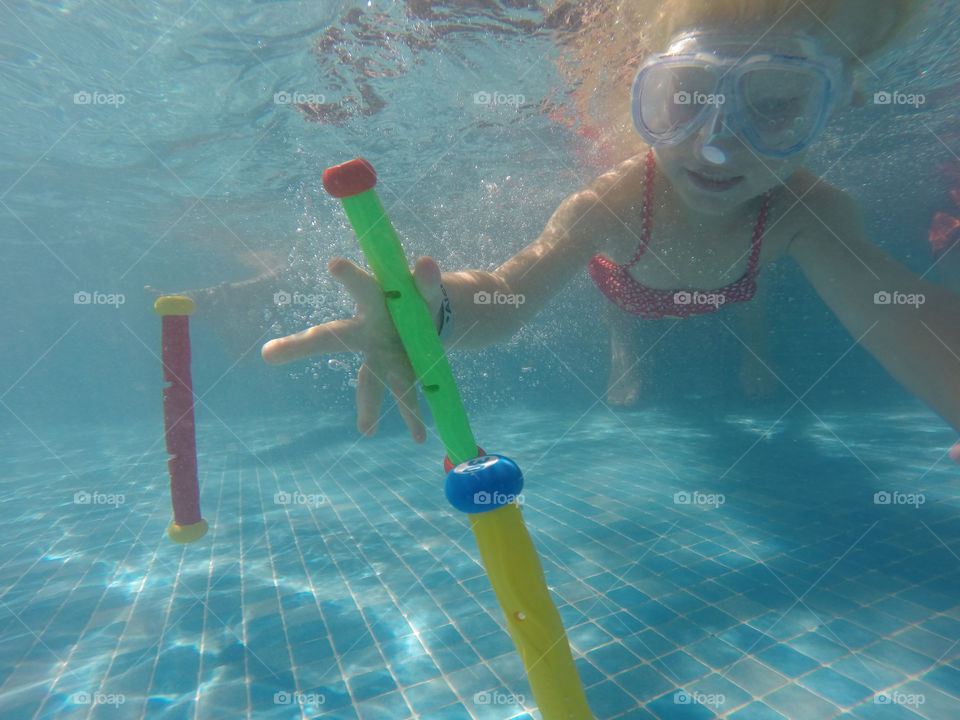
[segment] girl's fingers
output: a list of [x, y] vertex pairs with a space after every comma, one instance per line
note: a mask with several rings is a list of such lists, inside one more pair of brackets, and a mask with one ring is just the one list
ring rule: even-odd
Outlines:
[[337, 320], [312, 327], [302, 332], [268, 341], [261, 350], [262, 357], [268, 364], [277, 365], [320, 354], [330, 354], [351, 351], [357, 352], [364, 349], [359, 346], [361, 331], [355, 318]]
[[331, 260], [327, 266], [328, 272], [336, 280], [354, 297], [361, 309], [365, 309], [369, 304], [382, 303], [382, 292], [379, 285], [373, 276], [348, 259], [339, 257]]
[[374, 435], [376, 431], [386, 383], [385, 373], [376, 371], [370, 367], [369, 363], [365, 362], [361, 367], [358, 374], [357, 391], [356, 398], [358, 414], [357, 426], [361, 433], [368, 436]]
[[393, 372], [389, 375], [389, 383], [391, 391], [397, 403], [402, 417], [410, 432], [415, 443], [422, 444], [426, 439], [426, 432], [421, 413], [415, 385], [415, 378], [412, 368], [408, 366]]

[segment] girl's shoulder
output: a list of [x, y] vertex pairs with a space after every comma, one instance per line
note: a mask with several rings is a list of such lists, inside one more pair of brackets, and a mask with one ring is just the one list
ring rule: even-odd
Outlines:
[[790, 176], [786, 183], [776, 190], [777, 199], [783, 202], [787, 202], [799, 216], [817, 214], [821, 211], [832, 212], [839, 206], [847, 207], [853, 200], [847, 192], [831, 184], [819, 176], [805, 169], [800, 168]]
[[647, 151], [644, 151], [619, 163], [612, 169], [594, 178], [564, 201], [552, 218], [552, 222], [568, 226], [568, 230], [589, 237], [608, 234], [623, 226], [625, 219], [634, 208], [643, 186]]
[[793, 239], [801, 234], [822, 230], [838, 217], [856, 212], [856, 202], [847, 192], [827, 182], [821, 177], [801, 168], [791, 175], [789, 179], [771, 193], [773, 213], [767, 225], [775, 229], [775, 237], [771, 237], [765, 253], [767, 260], [775, 260], [787, 251]]

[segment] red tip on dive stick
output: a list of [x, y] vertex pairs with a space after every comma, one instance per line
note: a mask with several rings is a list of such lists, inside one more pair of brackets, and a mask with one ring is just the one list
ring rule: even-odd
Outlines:
[[332, 196], [336, 198], [349, 197], [361, 193], [374, 187], [377, 180], [376, 172], [371, 164], [363, 159], [358, 158], [348, 162], [328, 168], [322, 175], [322, 183], [325, 190]]
[[168, 460], [174, 521], [167, 534], [176, 542], [190, 542], [203, 536], [207, 527], [200, 511], [192, 382], [190, 368], [190, 355], [189, 315], [193, 309], [193, 303], [189, 298], [173, 296], [158, 299], [154, 307], [162, 319], [162, 348], [163, 380], [170, 384], [163, 388], [165, 432], [167, 451], [171, 456]]

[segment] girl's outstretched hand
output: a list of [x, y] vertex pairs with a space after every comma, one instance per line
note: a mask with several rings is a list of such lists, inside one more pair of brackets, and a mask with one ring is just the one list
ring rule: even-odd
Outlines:
[[[382, 291], [374, 276], [345, 258], [334, 258], [328, 263], [327, 270], [357, 301], [355, 317], [332, 321], [292, 335], [268, 341], [262, 348], [262, 356], [269, 365], [280, 365], [311, 356], [348, 352], [361, 352], [364, 357], [357, 383], [358, 430], [371, 437], [376, 432], [384, 391], [388, 384], [415, 443], [424, 443], [426, 435], [415, 387], [416, 378], [387, 309]], [[414, 282], [425, 300], [433, 318], [438, 322], [442, 301], [440, 269], [434, 259], [424, 256], [415, 261]]]

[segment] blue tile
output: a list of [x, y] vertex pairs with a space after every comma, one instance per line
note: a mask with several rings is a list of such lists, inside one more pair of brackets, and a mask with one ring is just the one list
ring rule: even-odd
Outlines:
[[405, 689], [405, 695], [407, 700], [414, 712], [420, 714], [441, 708], [457, 701], [457, 698], [443, 679], [439, 678]]
[[722, 640], [745, 653], [755, 654], [775, 644], [775, 640], [769, 636], [749, 625], [742, 624], [717, 635]]
[[876, 702], [872, 700], [868, 700], [850, 712], [850, 716], [859, 720], [923, 720], [920, 716], [904, 705], [892, 703]]
[[476, 600], [468, 596], [464, 597], [454, 601], [442, 603], [443, 610], [452, 618], [456, 620], [465, 617], [474, 615], [483, 611], [483, 608], [478, 604]]
[[491, 618], [489, 614], [482, 612], [461, 618], [456, 620], [456, 626], [465, 638], [478, 637], [501, 629], [499, 624]]
[[661, 604], [674, 611], [680, 614], [687, 614], [701, 609], [705, 607], [705, 603], [702, 599], [697, 597], [686, 591], [681, 591], [664, 596], [660, 600]]
[[849, 654], [848, 650], [844, 647], [815, 632], [810, 632], [790, 640], [790, 646], [823, 664], [828, 664], [840, 658]]
[[728, 716], [729, 720], [790, 720], [760, 701], [756, 701]]
[[296, 665], [305, 665], [333, 657], [335, 653], [331, 644], [327, 638], [321, 638], [310, 642], [294, 644], [291, 648], [294, 658]]
[[448, 624], [435, 628], [420, 633], [420, 638], [424, 646], [431, 651], [439, 649], [464, 642], [465, 638], [457, 628], [452, 624]]
[[638, 707], [623, 715], [618, 716], [616, 720], [656, 720], [655, 716], [646, 710]]
[[[346, 684], [341, 681], [337, 681], [303, 691], [307, 695], [323, 695], [323, 701], [322, 708], [325, 713], [329, 711], [344, 708], [351, 704], [351, 698], [347, 690]], [[254, 717], [258, 714], [254, 712]]]
[[457, 703], [432, 711], [419, 715], [419, 720], [463, 720], [474, 717], [469, 710], [461, 703]]
[[583, 580], [586, 584], [593, 588], [601, 594], [606, 595], [612, 589], [622, 584], [619, 578], [608, 572], [604, 572], [599, 574], [588, 577]]
[[889, 640], [881, 640], [861, 650], [865, 654], [899, 670], [903, 670], [910, 674], [924, 673], [936, 664], [936, 660], [920, 654]]
[[844, 619], [862, 627], [870, 630], [880, 636], [889, 636], [903, 629], [905, 625], [904, 621], [879, 610], [874, 607], [863, 607], [844, 616]]
[[666, 637], [678, 646], [683, 646], [691, 644], [703, 638], [708, 634], [706, 630], [696, 624], [691, 622], [685, 617], [680, 617], [665, 623], [658, 625], [657, 629], [659, 633]]
[[338, 654], [343, 654], [350, 651], [372, 646], [375, 644], [374, 638], [365, 627], [362, 629], [355, 627], [341, 627], [333, 631], [330, 638]]
[[711, 674], [686, 685], [683, 689], [688, 693], [693, 693], [695, 701], [706, 704], [720, 714], [747, 703], [754, 699], [752, 694], [719, 673], [711, 673]]
[[717, 717], [715, 713], [706, 706], [692, 702], [687, 694], [682, 691], [672, 691], [648, 703], [646, 707], [658, 718], [665, 720], [706, 720]]
[[589, 706], [593, 714], [598, 717], [613, 717], [628, 710], [636, 705], [637, 701], [612, 681], [608, 680], [587, 689], [586, 694]]
[[401, 692], [393, 692], [370, 700], [356, 703], [356, 707], [362, 720], [402, 720], [413, 716], [410, 709]]
[[613, 642], [585, 654], [590, 662], [609, 675], [613, 675], [627, 668], [633, 667], [639, 663], [640, 659], [619, 642]]
[[851, 651], [860, 649], [878, 640], [879, 636], [868, 630], [843, 619], [838, 619], [828, 623], [816, 631], [829, 640], [840, 643]]
[[681, 650], [669, 654], [651, 663], [656, 669], [679, 685], [684, 685], [708, 674], [710, 669], [685, 652]]
[[649, 629], [630, 637], [621, 640], [632, 652], [645, 660], [650, 660], [667, 654], [675, 649], [676, 645], [655, 631]]
[[949, 639], [955, 639], [960, 637], [960, 622], [947, 616], [938, 616], [922, 623], [921, 627]]
[[808, 630], [801, 624], [793, 621], [781, 612], [772, 612], [753, 618], [748, 623], [755, 628], [765, 633], [776, 640], [782, 641], [786, 641]]
[[721, 669], [732, 663], [741, 659], [744, 655], [743, 651], [725, 642], [717, 637], [710, 636], [686, 648], [688, 652], [714, 669]]
[[440, 649], [433, 651], [432, 657], [436, 664], [441, 669], [443, 673], [449, 673], [478, 663], [481, 659], [473, 647], [466, 643], [461, 643], [449, 647]]
[[712, 580], [698, 583], [687, 588], [689, 592], [709, 603], [717, 603], [736, 594], [735, 592], [728, 587]]
[[404, 687], [432, 679], [440, 675], [440, 671], [433, 659], [427, 655], [419, 655], [405, 658], [391, 666], [400, 685]]
[[[956, 605], [956, 598], [929, 589], [924, 587], [917, 587], [908, 589], [898, 593], [898, 597], [902, 598], [925, 608], [929, 608], [938, 612], [945, 612], [951, 609]], [[933, 572], [939, 572], [938, 569]]]
[[799, 684], [812, 690], [842, 707], [849, 707], [873, 696], [873, 691], [861, 684], [836, 672], [830, 668], [821, 668], [815, 672], [799, 680]]
[[946, 693], [956, 698], [960, 698], [960, 671], [947, 665], [942, 665], [924, 674], [920, 679], [925, 681]]
[[582, 657], [575, 660], [575, 665], [582, 682], [585, 687], [587, 687], [601, 681], [606, 677], [602, 672], [586, 659]]
[[733, 626], [738, 624], [739, 621], [728, 614], [714, 607], [706, 607], [701, 610], [687, 614], [689, 619], [712, 634], [716, 634]]
[[660, 603], [655, 601], [651, 601], [635, 607], [629, 611], [642, 622], [649, 626], [654, 626], [677, 617], [676, 613]]
[[573, 628], [567, 631], [568, 638], [572, 646], [584, 653], [601, 646], [609, 642], [613, 639], [611, 635], [594, 623], [587, 623]]
[[406, 658], [422, 654], [426, 651], [424, 647], [416, 636], [413, 635], [383, 643], [380, 647], [387, 661], [392, 665], [402, 663]]
[[510, 652], [515, 650], [510, 636], [504, 631], [498, 631], [475, 639], [471, 639], [471, 644], [482, 657], [489, 660]]
[[645, 664], [620, 673], [613, 678], [615, 682], [633, 696], [644, 702], [659, 696], [676, 687], [676, 683], [648, 664]]
[[918, 623], [928, 619], [931, 615], [930, 610], [914, 603], [908, 601], [900, 597], [889, 597], [875, 603], [872, 606], [883, 612], [910, 623]]
[[877, 690], [898, 685], [907, 679], [907, 675], [902, 670], [888, 666], [860, 653], [854, 655], [850, 655], [832, 663], [831, 668], [867, 686]]
[[639, 590], [632, 586], [627, 585], [618, 587], [608, 592], [607, 597], [621, 607], [629, 609], [637, 605], [640, 605], [651, 600], [648, 596]]
[[819, 667], [819, 663], [811, 658], [794, 650], [787, 645], [779, 644], [756, 654], [757, 658], [790, 678], [796, 678]]
[[625, 610], [624, 610], [596, 619], [596, 623], [613, 636], [616, 637], [623, 637], [643, 630], [647, 626]]
[[558, 608], [564, 628], [569, 628], [583, 623], [588, 621], [588, 616], [571, 604], [566, 604]]

